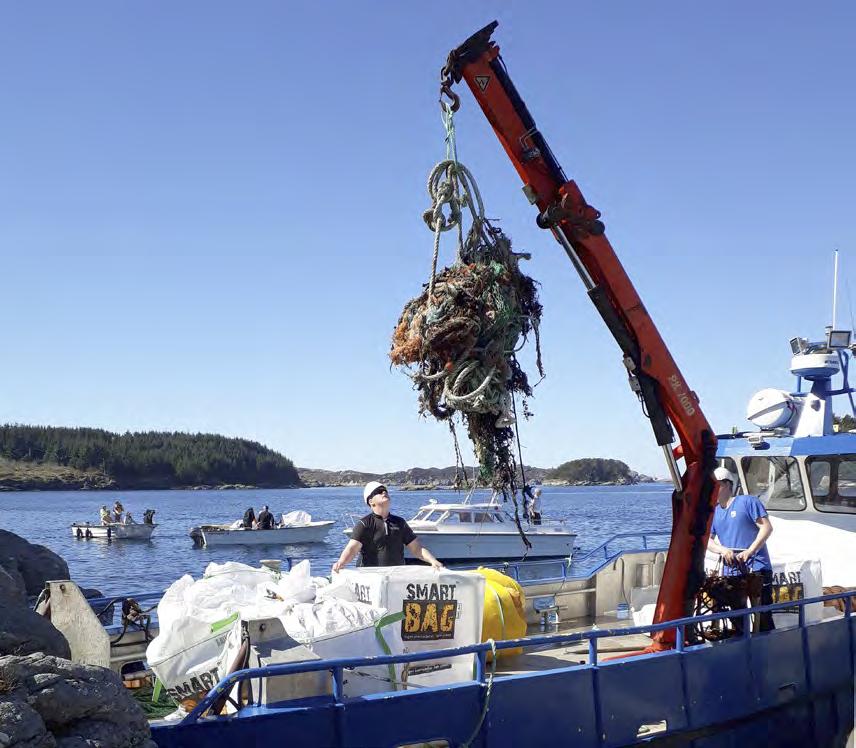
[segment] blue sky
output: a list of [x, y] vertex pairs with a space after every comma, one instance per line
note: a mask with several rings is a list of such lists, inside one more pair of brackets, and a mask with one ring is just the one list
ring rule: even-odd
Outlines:
[[[798, 3], [326, 3], [113, 2], [7, 3], [0, 8], [0, 276], [5, 364], [0, 369], [0, 421], [141, 430], [210, 431], [256, 439], [288, 455], [300, 466], [381, 470], [453, 463], [446, 427], [420, 419], [408, 379], [388, 367], [389, 337], [402, 307], [428, 278], [432, 238], [421, 222], [427, 172], [444, 154], [437, 99], [438, 72], [448, 50], [493, 18], [509, 72], [566, 172], [603, 213], [609, 237], [716, 430], [744, 425], [745, 403], [762, 386], [790, 387], [788, 338], [819, 335], [829, 321], [833, 248], [842, 249], [840, 322], [848, 322], [856, 264], [856, 149], [855, 48], [856, 6], [842, 2], [813, 7]], [[467, 91], [457, 127], [460, 159], [475, 172], [491, 214], [533, 260], [524, 270], [542, 283], [544, 357], [547, 370], [521, 434], [527, 463], [548, 466], [582, 456], [618, 457], [640, 471], [665, 474], [648, 425], [629, 390], [617, 350], [558, 245], [537, 228], [514, 171]]]

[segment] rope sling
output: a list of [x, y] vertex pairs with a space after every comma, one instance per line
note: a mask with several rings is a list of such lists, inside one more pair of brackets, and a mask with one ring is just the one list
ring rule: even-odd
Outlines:
[[[531, 333], [535, 337], [537, 369], [544, 377], [538, 331], [542, 311], [534, 281], [519, 270], [519, 261], [531, 256], [513, 251], [511, 240], [485, 217], [484, 203], [476, 181], [469, 169], [458, 161], [452, 108], [446, 103], [441, 104], [447, 156], [431, 170], [426, 184], [431, 203], [422, 218], [434, 237], [430, 277], [421, 294], [406, 304], [394, 331], [390, 359], [410, 376], [419, 395], [419, 412], [449, 423], [455, 443], [457, 468], [463, 468], [452, 418], [457, 414], [466, 426], [479, 466], [479, 482], [513, 499], [518, 485], [527, 491], [525, 476], [519, 482], [513, 450], [517, 421], [515, 394], [524, 398], [523, 414], [529, 415], [524, 400], [532, 395], [532, 388], [516, 357]], [[441, 236], [455, 229], [457, 236], [455, 261], [438, 272]]]

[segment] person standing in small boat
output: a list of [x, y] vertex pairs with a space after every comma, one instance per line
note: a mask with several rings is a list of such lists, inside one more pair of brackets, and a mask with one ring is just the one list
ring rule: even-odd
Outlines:
[[123, 518], [124, 508], [122, 504], [119, 500], [116, 500], [114, 504], [112, 512], [113, 514], [112, 521], [117, 523], [121, 523]]
[[106, 505], [103, 505], [100, 510], [100, 517], [99, 517], [101, 525], [104, 526], [111, 524], [111, 515]]
[[529, 517], [532, 524], [539, 525], [541, 524], [541, 501], [542, 489], [540, 487], [533, 489], [529, 505]]
[[242, 528], [247, 530], [254, 529], [257, 525], [256, 519], [254, 511], [252, 506], [245, 511], [241, 523]]
[[[737, 496], [737, 480], [734, 474], [723, 467], [718, 467], [712, 474], [717, 483], [717, 501], [708, 548], [722, 556], [724, 576], [741, 576], [751, 572], [759, 573], [762, 583], [759, 590], [749, 589], [749, 603], [753, 606], [772, 604], [772, 566], [766, 543], [773, 529], [765, 507], [757, 496], [742, 494]], [[774, 628], [772, 613], [768, 612], [755, 616], [755, 630], [768, 631]], [[743, 618], [732, 619], [737, 634], [742, 633]]]
[[369, 567], [403, 565], [405, 546], [418, 559], [430, 564], [436, 569], [444, 568], [443, 564], [434, 557], [429, 550], [423, 547], [412, 530], [404, 519], [390, 513], [390, 499], [386, 486], [376, 481], [370, 481], [364, 488], [364, 499], [372, 512], [359, 520], [354, 526], [351, 538], [332, 567], [333, 572], [338, 572], [348, 564], [358, 553], [361, 555], [360, 566]]
[[269, 510], [268, 505], [264, 505], [261, 512], [259, 513], [257, 521], [258, 525], [257, 529], [264, 530], [268, 530], [273, 529], [275, 524], [273, 516]]

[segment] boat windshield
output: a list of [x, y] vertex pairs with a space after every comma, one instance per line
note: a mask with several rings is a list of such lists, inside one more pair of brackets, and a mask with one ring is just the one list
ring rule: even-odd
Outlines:
[[425, 521], [436, 521], [440, 513], [435, 510], [430, 509], [426, 510], [421, 510], [414, 518], [414, 520]]
[[812, 494], [815, 506], [821, 512], [856, 513], [856, 455], [835, 455], [808, 458], [806, 462]]
[[747, 484], [747, 494], [758, 496], [769, 511], [798, 511], [806, 508], [805, 494], [796, 459], [789, 457], [742, 457], [741, 463]]

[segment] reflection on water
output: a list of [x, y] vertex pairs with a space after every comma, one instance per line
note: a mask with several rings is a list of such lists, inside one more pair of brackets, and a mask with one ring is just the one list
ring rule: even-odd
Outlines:
[[[366, 512], [360, 487], [307, 489], [231, 491], [37, 492], [10, 492], [0, 494], [0, 526], [33, 541], [47, 546], [67, 559], [73, 578], [86, 587], [96, 587], [106, 594], [134, 593], [162, 589], [186, 572], [199, 577], [209, 562], [238, 561], [256, 566], [262, 558], [310, 559], [314, 575], [328, 575], [345, 542], [343, 531], [351, 522], [347, 515], [360, 516]], [[545, 516], [565, 519], [579, 535], [577, 542], [585, 551], [616, 533], [669, 527], [670, 487], [661, 483], [623, 487], [545, 487], [542, 499]], [[230, 522], [241, 517], [249, 506], [257, 510], [266, 503], [275, 515], [299, 509], [308, 511], [314, 519], [330, 519], [336, 522], [323, 543], [313, 544], [207, 548], [195, 548], [187, 532], [197, 524]], [[112, 503], [117, 498], [138, 518], [146, 508], [155, 508], [157, 527], [150, 541], [75, 540], [69, 528], [73, 521], [97, 521], [99, 506]], [[449, 492], [403, 492], [391, 490], [392, 511], [409, 519], [430, 497], [445, 501], [456, 495]]]

